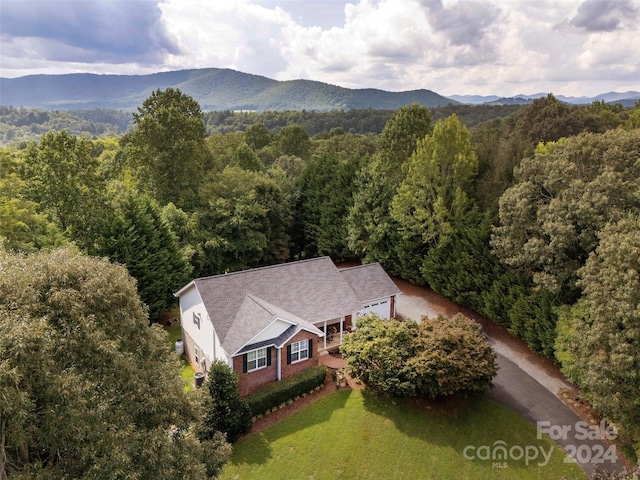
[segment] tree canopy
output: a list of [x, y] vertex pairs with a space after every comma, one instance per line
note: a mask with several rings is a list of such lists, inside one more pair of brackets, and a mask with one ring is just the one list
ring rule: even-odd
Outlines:
[[371, 314], [365, 317], [358, 318], [356, 331], [344, 339], [341, 349], [349, 373], [361, 379], [368, 387], [396, 396], [427, 396], [431, 398], [456, 394], [467, 394], [484, 391], [491, 387], [492, 380], [497, 373], [496, 354], [484, 338], [479, 325], [460, 314], [450, 319], [440, 316], [434, 319], [422, 318], [419, 324], [410, 319], [404, 322], [382, 320]]
[[176, 89], [168, 88], [164, 91], [156, 90], [143, 103], [134, 114], [134, 130], [122, 137], [122, 143], [126, 150], [129, 161], [136, 173], [136, 182], [140, 189], [150, 194], [162, 205], [172, 202], [179, 207], [193, 206], [197, 189], [207, 170], [211, 165], [211, 159], [205, 143], [205, 128], [202, 114], [199, 104], [189, 96]]
[[231, 452], [220, 435], [201, 443], [188, 429], [198, 417], [197, 405], [183, 393], [178, 359], [167, 346], [164, 332], [158, 326], [148, 327], [146, 308], [139, 299], [134, 281], [123, 267], [66, 249], [27, 255], [0, 253], [0, 431], [0, 478], [68, 478], [89, 479], [109, 477], [115, 479], [208, 478], [216, 474]]

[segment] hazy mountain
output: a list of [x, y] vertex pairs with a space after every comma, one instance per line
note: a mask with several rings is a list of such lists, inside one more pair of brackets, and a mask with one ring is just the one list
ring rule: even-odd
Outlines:
[[488, 103], [493, 102], [500, 99], [501, 97], [494, 95], [487, 96], [475, 95], [452, 95], [447, 98], [455, 100], [461, 103], [466, 104], [474, 105]]
[[[461, 103], [474, 105], [481, 104], [510, 105], [523, 104], [527, 104], [538, 98], [546, 97], [549, 93], [537, 93], [533, 94], [519, 94], [512, 97], [485, 96], [473, 95], [453, 95], [448, 97]], [[620, 103], [624, 106], [633, 106], [640, 98], [640, 92], [634, 91], [626, 92], [610, 92], [591, 97], [583, 96], [579, 97], [555, 95], [558, 100], [571, 104], [589, 104], [597, 100], [601, 100], [607, 103]]]
[[[317, 111], [367, 109], [393, 110], [414, 102], [431, 107], [445, 106], [450, 103], [510, 105], [528, 104], [536, 98], [544, 97], [548, 93], [521, 94], [506, 99], [498, 96], [454, 95], [447, 98], [427, 89], [399, 92], [392, 92], [375, 89], [349, 89], [311, 80], [278, 81], [261, 76], [244, 73], [228, 69], [208, 68], [166, 72], [147, 75], [97, 75], [93, 74], [33, 75], [15, 78], [0, 78], [0, 106], [29, 107], [45, 110], [115, 109], [133, 111], [156, 89], [177, 88], [193, 97], [205, 111], [236, 110], [306, 110]], [[633, 106], [640, 97], [640, 91], [611, 92], [592, 97], [568, 97], [557, 95], [558, 99], [573, 104], [587, 104], [597, 100], [621, 103], [626, 106]]]
[[431, 107], [443, 106], [455, 102], [429, 90], [418, 90], [402, 92], [391, 92], [374, 89], [349, 89], [310, 80], [278, 81], [233, 70], [212, 68], [177, 71], [138, 76], [122, 75], [71, 74], [61, 75], [33, 75], [15, 78], [0, 78], [0, 105], [30, 107], [46, 110], [112, 109], [135, 110], [156, 89], [177, 88], [197, 100], [203, 110], [312, 110], [317, 111], [363, 109], [367, 108], [392, 110], [414, 102]]

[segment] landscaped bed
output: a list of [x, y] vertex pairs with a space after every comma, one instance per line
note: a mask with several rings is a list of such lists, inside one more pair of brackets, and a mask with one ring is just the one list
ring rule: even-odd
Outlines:
[[[586, 478], [578, 466], [564, 463], [564, 454], [548, 439], [536, 440], [536, 428], [505, 407], [483, 397], [465, 400], [455, 399], [435, 402], [398, 400], [380, 397], [367, 390], [340, 390], [325, 397], [278, 423], [235, 444], [233, 456], [220, 478], [262, 479], [266, 478], [315, 479], [412, 479], [425, 478], [452, 479], [558, 479], [565, 476], [569, 479]], [[502, 452], [498, 446], [506, 446], [507, 458], [482, 460], [477, 458]], [[535, 448], [539, 457], [528, 461], [515, 458], [528, 450], [530, 458]], [[551, 460], [543, 466], [537, 464], [545, 462], [540, 449], [547, 454], [552, 450]]]

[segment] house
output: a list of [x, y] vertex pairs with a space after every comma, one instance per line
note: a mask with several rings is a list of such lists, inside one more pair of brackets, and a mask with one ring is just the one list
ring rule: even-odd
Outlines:
[[186, 355], [190, 362], [205, 372], [213, 361], [221, 360], [227, 363], [238, 376], [241, 394], [246, 395], [267, 383], [285, 378], [318, 364], [318, 352], [341, 343], [344, 335], [355, 328], [354, 318], [375, 311], [382, 319], [395, 317], [395, 298], [401, 292], [378, 263], [339, 270], [328, 256], [312, 259], [241, 271], [193, 280], [174, 295], [179, 298], [183, 341]]

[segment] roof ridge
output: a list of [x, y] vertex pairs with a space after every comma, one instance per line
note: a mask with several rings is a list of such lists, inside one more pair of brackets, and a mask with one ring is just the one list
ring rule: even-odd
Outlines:
[[338, 269], [340, 272], [357, 269], [367, 267], [376, 265], [380, 265], [379, 262], [372, 262], [366, 264], [358, 265], [350, 267], [340, 268]]
[[200, 280], [209, 280], [209, 279], [226, 277], [240, 274], [251, 271], [252, 272], [260, 270], [264, 270], [292, 265], [312, 262], [325, 259], [331, 257], [327, 256], [318, 257], [291, 262], [287, 262], [278, 264], [269, 265], [242, 270], [226, 273], [195, 278], [193, 282]]

